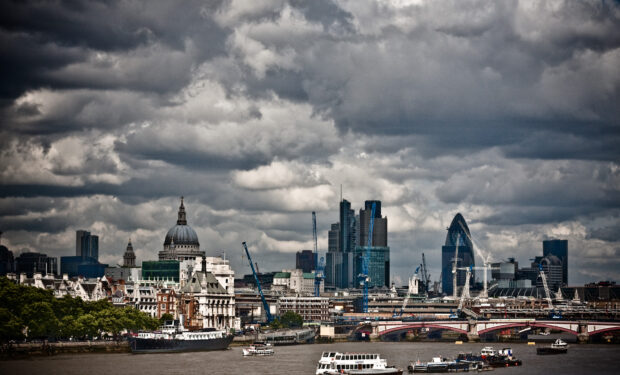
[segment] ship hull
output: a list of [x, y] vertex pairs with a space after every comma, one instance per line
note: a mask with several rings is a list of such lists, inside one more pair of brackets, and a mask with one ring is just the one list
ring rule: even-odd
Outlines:
[[203, 340], [151, 339], [131, 337], [128, 339], [131, 351], [136, 354], [145, 353], [183, 352], [200, 351], [226, 350], [232, 341], [234, 336], [230, 335], [222, 338]]

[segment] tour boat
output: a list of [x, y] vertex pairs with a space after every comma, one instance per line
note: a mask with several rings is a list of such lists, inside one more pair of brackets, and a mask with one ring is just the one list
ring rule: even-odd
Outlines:
[[274, 350], [272, 349], [272, 345], [269, 343], [259, 342], [255, 342], [247, 348], [242, 348], [243, 356], [270, 356], [275, 354]]
[[381, 358], [379, 354], [373, 353], [352, 353], [330, 352], [323, 352], [316, 369], [316, 375], [348, 374], [353, 375], [401, 375], [403, 370], [388, 366], [386, 360]]
[[557, 339], [554, 343], [549, 346], [543, 347], [538, 347], [537, 349], [537, 353], [538, 355], [561, 354], [567, 354], [568, 344], [561, 339]]

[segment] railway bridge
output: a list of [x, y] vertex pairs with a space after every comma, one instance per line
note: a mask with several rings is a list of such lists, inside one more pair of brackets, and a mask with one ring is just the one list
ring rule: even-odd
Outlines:
[[409, 321], [394, 320], [388, 321], [373, 321], [361, 326], [371, 327], [371, 336], [376, 338], [388, 334], [422, 328], [450, 330], [461, 333], [466, 334], [470, 340], [478, 340], [481, 334], [501, 330], [512, 328], [547, 328], [566, 332], [577, 336], [579, 341], [587, 341], [592, 336], [601, 333], [611, 331], [620, 330], [620, 322], [608, 321], [588, 321], [542, 320], [527, 318], [517, 319], [465, 320], [431, 320]]

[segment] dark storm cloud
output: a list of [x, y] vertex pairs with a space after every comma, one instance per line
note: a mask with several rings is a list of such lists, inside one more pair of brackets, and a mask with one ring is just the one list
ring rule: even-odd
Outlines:
[[[620, 138], [620, 9], [617, 2], [467, 1], [418, 2], [301, 0], [247, 1], [6, 1], [0, 4], [0, 201], [0, 228], [11, 247], [65, 254], [74, 244], [74, 229], [86, 228], [101, 234], [101, 255], [117, 259], [131, 235], [141, 257], [155, 258], [167, 228], [175, 223], [179, 196], [184, 194], [189, 217], [207, 251], [239, 251], [241, 240], [249, 241], [263, 270], [291, 268], [295, 252], [312, 244], [310, 211], [319, 213], [319, 248], [325, 251], [329, 224], [337, 222], [338, 188], [341, 184], [357, 211], [365, 199], [382, 199], [390, 221], [393, 274], [404, 284], [424, 253], [437, 279], [445, 228], [457, 210], [463, 212], [483, 247], [495, 249], [497, 261], [513, 253], [524, 259], [540, 252], [540, 239], [561, 236], [583, 252], [579, 280], [592, 278], [604, 257], [617, 256], [618, 238], [613, 234], [620, 208], [618, 149]], [[245, 259], [230, 258], [237, 271], [249, 272]], [[608, 262], [604, 275], [618, 275]]]
[[[209, 17], [218, 10], [220, 1], [200, 2], [186, 2], [185, 6], [162, 2], [83, 1], [53, 1], [31, 2], [6, 1], [0, 5], [0, 52], [2, 69], [0, 75], [3, 81], [2, 95], [6, 98], [15, 98], [27, 90], [50, 85], [59, 88], [109, 88], [116, 87], [164, 93], [177, 90], [188, 83], [193, 64], [223, 53], [226, 32]], [[125, 71], [119, 72], [106, 65], [119, 64], [119, 57]], [[141, 56], [143, 61], [132, 63], [131, 58]], [[89, 60], [88, 66], [81, 66]]]

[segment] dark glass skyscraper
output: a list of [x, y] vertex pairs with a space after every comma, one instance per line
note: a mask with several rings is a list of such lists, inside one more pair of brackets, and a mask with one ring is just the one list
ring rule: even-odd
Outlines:
[[390, 250], [388, 246], [387, 229], [387, 217], [381, 217], [381, 201], [365, 201], [365, 208], [359, 210], [359, 242], [356, 247], [355, 262], [355, 276], [362, 273], [363, 258], [365, 255], [368, 242], [371, 212], [373, 202], [375, 205], [375, 213], [373, 227], [372, 245], [370, 250], [369, 269], [369, 286], [390, 286]]
[[315, 258], [314, 254], [312, 250], [304, 250], [296, 253], [296, 269], [302, 269], [304, 273], [308, 273], [312, 272], [315, 268]]
[[[464, 267], [475, 266], [473, 249], [473, 245], [470, 239], [470, 232], [465, 220], [461, 214], [457, 213], [448, 229], [445, 244], [442, 248], [442, 289], [445, 294], [450, 295], [454, 294], [453, 285], [453, 276], [452, 272], [455, 255], [457, 259], [457, 268]], [[466, 271], [462, 270], [457, 270], [457, 287], [464, 286], [466, 279]], [[474, 274], [472, 271], [470, 282], [472, 285], [474, 278]], [[458, 256], [457, 253], [457, 244], [458, 246]]]
[[543, 240], [543, 256], [546, 257], [550, 255], [556, 256], [561, 261], [562, 265], [562, 284], [567, 287], [568, 283], [568, 241], [566, 240], [552, 239], [554, 240]]
[[82, 230], [78, 230], [76, 233], [76, 256], [80, 257], [83, 259], [92, 258], [98, 261], [98, 236], [94, 235], [87, 231]]

